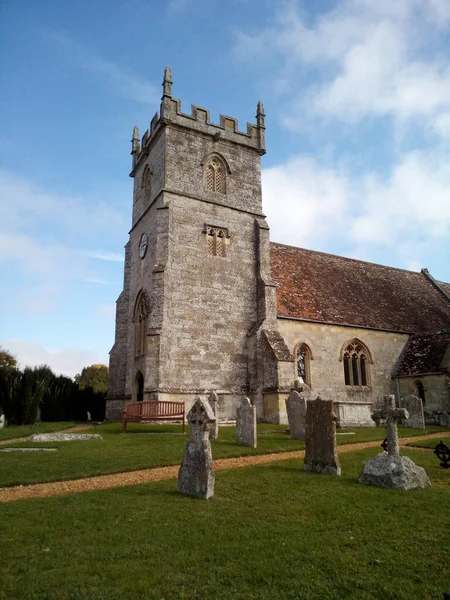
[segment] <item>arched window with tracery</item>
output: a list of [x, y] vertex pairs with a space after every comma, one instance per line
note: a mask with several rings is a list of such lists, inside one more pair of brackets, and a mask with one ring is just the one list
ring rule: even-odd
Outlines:
[[224, 164], [222, 162], [218, 157], [213, 156], [208, 163], [206, 173], [206, 189], [209, 191], [224, 194], [226, 193], [225, 168]]
[[300, 379], [304, 383], [310, 387], [311, 387], [311, 377], [310, 362], [312, 358], [311, 349], [304, 343], [300, 343], [296, 348], [294, 353], [295, 359], [295, 372], [296, 378]]
[[342, 357], [344, 372], [345, 385], [363, 387], [369, 386], [370, 382], [370, 375], [369, 371], [370, 355], [368, 349], [359, 340], [355, 339], [345, 345]]
[[208, 255], [224, 257], [227, 255], [227, 248], [229, 244], [229, 239], [230, 237], [227, 229], [225, 228], [206, 225], [205, 224], [203, 232], [206, 234], [207, 248]]
[[140, 356], [145, 354], [146, 345], [145, 344], [147, 327], [147, 323], [149, 310], [147, 297], [145, 293], [141, 291], [137, 299], [134, 314], [135, 346], [135, 356]]

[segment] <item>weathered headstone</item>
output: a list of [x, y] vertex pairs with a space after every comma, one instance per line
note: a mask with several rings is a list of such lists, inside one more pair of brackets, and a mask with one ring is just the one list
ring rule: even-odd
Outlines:
[[373, 418], [381, 418], [386, 420], [387, 440], [387, 451], [365, 461], [362, 472], [359, 478], [360, 483], [391, 489], [402, 489], [407, 490], [417, 488], [425, 488], [431, 485], [430, 481], [424, 469], [416, 465], [412, 460], [405, 456], [400, 456], [398, 438], [397, 423], [398, 419], [406, 419], [410, 416], [405, 408], [396, 408], [394, 395], [384, 396], [385, 408], [374, 411]]
[[294, 379], [294, 387], [293, 389], [300, 393], [304, 393], [308, 400], [310, 397], [312, 393], [312, 389], [305, 383], [299, 378]]
[[251, 404], [249, 398], [243, 398], [236, 411], [236, 438], [237, 444], [245, 446], [253, 447], [257, 446], [256, 410], [256, 407]]
[[401, 400], [401, 406], [406, 409], [409, 414], [408, 418], [403, 419], [403, 426], [411, 428], [425, 429], [425, 422], [424, 417], [423, 404], [421, 399], [413, 395], [410, 395], [405, 398]]
[[179, 469], [177, 491], [182, 494], [208, 499], [214, 495], [214, 475], [208, 425], [215, 422], [215, 417], [209, 404], [197, 397], [192, 407], [187, 416], [187, 420], [190, 426], [190, 435], [186, 445], [182, 463]]
[[2, 429], [5, 425], [5, 416], [4, 414], [0, 414], [0, 429]]
[[334, 412], [332, 401], [322, 400], [319, 395], [315, 401], [307, 401], [306, 421], [305, 434], [306, 443], [304, 465], [304, 470], [312, 472], [340, 475], [341, 470], [336, 447], [336, 423], [337, 418]]
[[213, 413], [216, 418], [215, 422], [211, 423], [209, 430], [209, 435], [210, 439], [217, 439], [218, 437], [219, 428], [218, 409], [218, 405], [219, 399], [217, 393], [213, 391], [209, 396], [208, 401], [211, 407]]
[[303, 440], [305, 439], [305, 425], [307, 402], [305, 395], [296, 390], [292, 390], [289, 396], [285, 401], [289, 425], [290, 435], [292, 439]]

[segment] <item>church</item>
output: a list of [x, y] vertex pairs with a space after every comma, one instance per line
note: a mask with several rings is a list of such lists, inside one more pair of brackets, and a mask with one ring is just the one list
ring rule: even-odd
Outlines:
[[106, 419], [120, 420], [124, 402], [146, 400], [185, 401], [188, 410], [196, 396], [216, 392], [219, 397], [219, 419], [233, 419], [240, 399], [247, 395], [256, 407], [260, 421], [286, 424], [285, 399], [293, 387], [303, 387], [314, 397], [334, 400], [340, 426], [373, 426], [370, 414], [385, 393], [394, 393], [398, 399], [412, 393], [422, 398], [428, 423], [450, 424], [450, 284], [435, 280], [425, 268], [418, 273], [271, 242], [262, 204], [261, 158], [265, 153], [265, 117], [262, 102], [257, 105], [256, 123], [241, 131], [235, 118], [220, 115], [219, 124], [212, 123], [207, 109], [193, 105], [190, 114], [183, 113], [180, 100], [172, 97], [171, 69], [165, 68], [161, 106], [141, 140], [136, 126], [133, 131], [131, 176], [134, 180], [132, 224], [125, 250], [124, 285], [116, 305], [115, 341], [111, 353]]

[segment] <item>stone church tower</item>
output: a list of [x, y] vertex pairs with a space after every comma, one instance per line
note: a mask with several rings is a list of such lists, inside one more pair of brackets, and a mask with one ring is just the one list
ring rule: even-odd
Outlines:
[[141, 141], [136, 127], [133, 132], [131, 176], [134, 180], [132, 225], [125, 253], [124, 289], [117, 301], [115, 342], [110, 354], [110, 376], [107, 409], [107, 419], [120, 419], [124, 401], [146, 399], [185, 400], [188, 408], [196, 395], [214, 391], [219, 394], [221, 417], [234, 417], [236, 404], [244, 394], [251, 396], [257, 405], [262, 406], [262, 390], [275, 395], [292, 384], [292, 357], [277, 330], [275, 287], [270, 278], [270, 253], [269, 230], [262, 211], [260, 158], [265, 152], [264, 106], [258, 102], [256, 124], [248, 124], [246, 133], [239, 131], [236, 119], [220, 115], [220, 124], [211, 124], [208, 110], [195, 105], [189, 115], [182, 112], [180, 101], [172, 97], [171, 71], [166, 67], [160, 112], [155, 114]]

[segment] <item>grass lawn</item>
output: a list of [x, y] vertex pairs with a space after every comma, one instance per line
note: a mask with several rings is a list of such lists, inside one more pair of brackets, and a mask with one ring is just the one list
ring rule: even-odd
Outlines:
[[[94, 427], [81, 433], [93, 432], [103, 434], [103, 440], [78, 441], [70, 442], [36, 443], [23, 442], [12, 446], [56, 447], [60, 450], [56, 453], [0, 453], [0, 487], [16, 485], [26, 485], [38, 482], [65, 480], [177, 464], [181, 462], [187, 437], [180, 434], [181, 427], [177, 425], [149, 425], [129, 424], [129, 433], [121, 434], [120, 423], [113, 423]], [[213, 458], [221, 458], [299, 450], [304, 448], [304, 442], [292, 440], [286, 432], [286, 426], [262, 424], [258, 426], [258, 447], [254, 449], [235, 445], [235, 427], [221, 427], [218, 440], [212, 442]], [[343, 444], [374, 440], [382, 440], [385, 435], [385, 428], [354, 429], [356, 435], [337, 435], [338, 443]], [[424, 431], [399, 427], [399, 434], [404, 436], [423, 435]], [[426, 432], [443, 431], [440, 427], [429, 427]]]
[[70, 428], [78, 424], [74, 422], [38, 422], [32, 425], [16, 426], [10, 426], [0, 429], [0, 441], [5, 440], [29, 436], [36, 433], [46, 433]]
[[450, 511], [443, 509], [450, 504], [450, 473], [438, 467], [434, 455], [410, 450], [404, 452], [426, 469], [433, 483], [431, 489], [402, 492], [363, 486], [357, 482], [363, 460], [378, 453], [377, 448], [341, 455], [342, 477], [303, 473], [301, 459], [217, 473], [215, 497], [207, 502], [177, 495], [175, 480], [63, 497], [19, 501], [2, 505], [2, 534], [0, 538], [0, 599], [5, 600], [65, 600], [218, 599], [223, 600], [374, 599], [441, 599], [443, 590], [450, 588]]
[[408, 446], [434, 449], [438, 443], [442, 440], [443, 443], [450, 447], [450, 437], [447, 432], [444, 431], [441, 438], [437, 438], [426, 440], [422, 440], [414, 442], [409, 442]]

